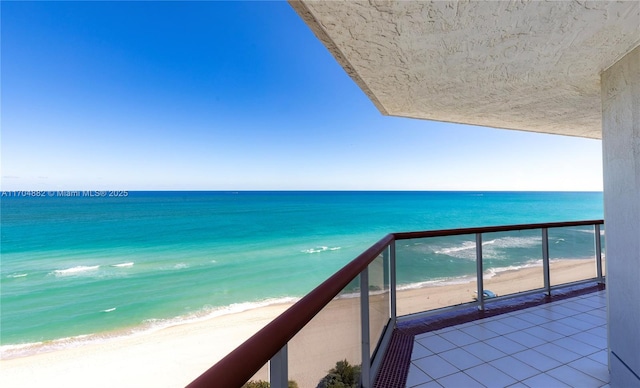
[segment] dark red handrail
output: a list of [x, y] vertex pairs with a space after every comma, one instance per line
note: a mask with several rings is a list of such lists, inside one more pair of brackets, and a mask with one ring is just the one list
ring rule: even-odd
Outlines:
[[229, 354], [188, 385], [188, 387], [240, 387], [245, 383], [280, 350], [314, 317], [378, 256], [393, 240], [393, 235], [389, 234], [383, 238], [321, 284]]
[[573, 221], [548, 223], [526, 224], [467, 228], [457, 229], [452, 229], [425, 231], [407, 232], [393, 233], [395, 240], [423, 238], [449, 236], [482, 233], [486, 233], [501, 232], [519, 230], [525, 230], [549, 228], [569, 227], [576, 226], [584, 226], [600, 224], [604, 224], [604, 220], [588, 220], [586, 221]]
[[604, 224], [603, 220], [545, 223], [427, 231], [394, 233], [387, 235], [329, 278], [271, 322], [189, 384], [189, 388], [204, 387], [241, 387], [280, 350], [310, 321], [381, 253], [388, 246], [395, 240], [496, 232]]

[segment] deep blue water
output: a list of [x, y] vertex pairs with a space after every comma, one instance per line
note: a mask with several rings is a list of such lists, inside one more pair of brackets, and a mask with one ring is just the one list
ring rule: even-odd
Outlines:
[[[1, 343], [6, 351], [15, 344], [39, 342], [117, 330], [137, 330], [235, 308], [244, 308], [303, 295], [389, 232], [593, 219], [603, 218], [602, 193], [483, 192], [129, 192], [126, 197], [64, 197], [54, 193], [40, 197], [6, 196], [1, 197]], [[398, 280], [406, 285], [437, 279], [442, 281], [475, 272], [475, 249], [467, 236], [429, 241], [405, 241], [398, 244]], [[485, 236], [485, 268], [505, 268], [524, 265], [540, 259], [539, 232]], [[568, 228], [551, 234], [552, 254], [557, 258], [577, 258], [592, 255], [593, 232], [588, 228]]]

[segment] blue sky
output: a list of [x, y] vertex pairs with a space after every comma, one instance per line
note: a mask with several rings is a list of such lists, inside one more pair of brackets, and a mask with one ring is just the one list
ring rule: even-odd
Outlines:
[[602, 190], [601, 141], [382, 116], [286, 2], [1, 2], [1, 8], [1, 109], [2, 190], [494, 190]]

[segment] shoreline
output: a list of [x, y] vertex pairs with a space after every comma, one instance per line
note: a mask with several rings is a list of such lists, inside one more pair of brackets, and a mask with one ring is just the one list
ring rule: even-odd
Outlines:
[[[34, 342], [0, 345], [0, 360], [10, 360], [90, 345], [115, 340], [123, 340], [129, 337], [139, 336], [176, 326], [196, 323], [213, 319], [222, 319], [226, 316], [239, 313], [251, 311], [271, 306], [284, 305], [292, 306], [302, 297], [282, 297], [248, 302], [240, 302], [225, 306], [217, 307], [207, 311], [202, 310], [188, 315], [146, 320], [139, 324], [100, 332], [79, 334], [69, 337], [50, 339]], [[430, 280], [422, 282], [405, 284], [398, 287], [398, 292], [451, 285], [467, 284], [475, 280], [475, 275], [464, 275], [456, 277]], [[359, 298], [359, 290], [338, 295], [337, 299]], [[494, 277], [498, 273], [513, 270], [510, 266], [491, 272], [490, 276]], [[538, 263], [521, 265], [515, 269], [527, 268], [542, 265]]]
[[195, 324], [216, 319], [223, 319], [227, 316], [248, 312], [272, 306], [286, 305], [291, 306], [301, 298], [291, 297], [282, 297], [253, 302], [245, 302], [237, 303], [194, 314], [169, 318], [147, 320], [139, 324], [96, 333], [81, 334], [75, 336], [28, 343], [0, 345], [0, 361], [17, 359], [27, 357], [102, 343], [110, 341], [123, 340], [131, 337], [142, 336], [177, 326]]
[[[129, 337], [138, 336], [176, 326], [223, 318], [229, 315], [250, 311], [266, 307], [286, 304], [290, 306], [297, 302], [302, 297], [280, 297], [248, 302], [240, 302], [225, 306], [216, 307], [206, 311], [202, 310], [189, 315], [147, 320], [139, 324], [95, 333], [85, 333], [69, 337], [51, 339], [35, 342], [0, 345], [0, 360], [9, 360], [80, 347], [112, 340], [122, 340]], [[429, 280], [416, 283], [400, 284], [397, 289], [399, 293], [433, 287], [467, 284], [475, 281], [475, 275], [463, 275], [455, 277]], [[538, 267], [542, 265], [541, 260], [513, 267], [502, 267], [489, 269], [484, 278], [489, 279], [501, 273], [515, 271], [522, 269]], [[352, 293], [340, 294], [337, 299], [359, 298], [359, 290]], [[569, 259], [573, 261], [582, 259]]]
[[[89, 381], [92, 386], [184, 386], [190, 382], [292, 305], [293, 302], [271, 304], [242, 311], [176, 323], [168, 326], [122, 336], [110, 337], [91, 343], [19, 357], [0, 360], [0, 381], [4, 386], [25, 387], [37, 385], [76, 387], [86, 386]], [[290, 378], [305, 386], [316, 383], [339, 360], [346, 358], [353, 363], [359, 363], [359, 323], [354, 325], [352, 320], [359, 317], [359, 298], [336, 298], [291, 341], [289, 349], [290, 365]], [[398, 315], [400, 315], [470, 302], [477, 287], [473, 281], [464, 283], [430, 284], [420, 288], [398, 289]], [[541, 266], [532, 265], [518, 269], [497, 271], [484, 280], [485, 286], [501, 296], [537, 288], [542, 283]], [[551, 262], [551, 284], [566, 283], [595, 276], [595, 264], [593, 259], [565, 259]], [[341, 349], [342, 353], [322, 354], [322, 348]], [[303, 372], [305, 359], [315, 367]], [[384, 324], [372, 325], [372, 332], [380, 331]], [[307, 349], [320, 350], [317, 354], [307, 354]], [[303, 348], [305, 355], [297, 355]]]

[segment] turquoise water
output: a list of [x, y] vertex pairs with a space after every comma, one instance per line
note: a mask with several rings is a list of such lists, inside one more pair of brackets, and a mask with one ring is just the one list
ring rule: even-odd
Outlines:
[[[65, 197], [53, 194], [40, 197], [7, 196], [1, 197], [1, 343], [5, 354], [31, 348], [20, 344], [46, 343], [62, 346], [96, 336], [78, 337], [98, 333], [129, 333], [302, 296], [389, 232], [592, 219], [603, 218], [602, 193], [418, 192], [129, 192], [127, 197]], [[398, 243], [398, 278], [406, 286], [435, 279], [444, 280], [463, 276], [475, 270], [475, 251], [465, 238], [437, 240], [428, 245], [413, 241]], [[485, 242], [486, 267], [507, 268], [539, 261], [539, 235], [531, 234], [488, 236]], [[574, 245], [563, 248], [563, 242], [579, 237], [592, 247], [593, 234], [588, 230], [561, 230], [552, 236], [554, 253], [558, 257], [574, 258], [589, 255], [590, 251], [576, 252]]]

